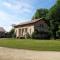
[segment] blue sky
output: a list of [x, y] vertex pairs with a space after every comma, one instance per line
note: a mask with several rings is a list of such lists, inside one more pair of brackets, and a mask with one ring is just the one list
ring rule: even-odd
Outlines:
[[52, 7], [50, 6], [53, 6], [56, 2], [56, 0], [0, 0], [0, 27], [4, 27], [6, 31], [9, 31], [12, 27], [11, 26], [12, 24], [16, 24], [27, 21], [31, 20], [31, 19], [34, 14], [36, 10], [36, 9], [41, 8], [48, 8], [48, 9]]

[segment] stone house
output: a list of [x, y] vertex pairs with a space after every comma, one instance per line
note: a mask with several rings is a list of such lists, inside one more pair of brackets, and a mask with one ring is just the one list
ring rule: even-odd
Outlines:
[[[21, 23], [17, 25], [14, 25], [16, 36], [17, 37], [25, 37], [27, 33], [31, 36], [33, 32], [37, 30], [37, 31], [42, 32], [48, 32], [49, 28], [48, 29], [48, 24], [47, 23], [44, 19], [40, 18], [41, 19], [36, 19], [29, 22]], [[44, 33], [43, 36], [45, 36]], [[38, 36], [41, 37], [41, 35]]]
[[3, 27], [0, 27], [0, 38], [4, 38], [5, 36], [5, 31]]

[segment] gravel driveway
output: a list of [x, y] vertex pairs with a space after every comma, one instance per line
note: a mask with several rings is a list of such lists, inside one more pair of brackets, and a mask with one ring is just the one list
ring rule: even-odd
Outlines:
[[48, 51], [34, 51], [30, 50], [32, 51], [28, 50], [17, 49], [13, 49], [9, 48], [0, 47], [0, 60], [60, 60], [60, 52], [54, 52], [50, 51], [52, 52]]

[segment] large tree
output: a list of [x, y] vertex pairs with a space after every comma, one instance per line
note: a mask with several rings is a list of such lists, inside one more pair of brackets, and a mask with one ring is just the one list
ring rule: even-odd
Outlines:
[[42, 9], [44, 8], [40, 9], [37, 9], [33, 17], [32, 16], [33, 21], [35, 19], [41, 18], [45, 18], [47, 13], [48, 13], [48, 9]]
[[14, 29], [11, 29], [10, 32], [7, 33], [11, 36], [9, 37], [15, 37], [15, 34]]
[[56, 33], [58, 30], [60, 22], [60, 0], [57, 0], [56, 4], [53, 6], [51, 8], [48, 14], [49, 15], [47, 15], [50, 20], [51, 24], [50, 22], [51, 25], [51, 28], [54, 38], [56, 38]]
[[37, 9], [37, 10], [32, 19], [35, 20], [33, 19], [44, 18], [50, 22], [50, 30], [51, 30], [53, 34], [51, 34], [55, 37], [53, 38], [56, 38], [56, 33], [59, 29], [60, 23], [60, 0], [57, 0], [55, 5], [50, 8], [50, 10], [46, 9]]
[[48, 15], [49, 17], [49, 19], [51, 19], [55, 21], [60, 22], [60, 1], [58, 0], [57, 0], [56, 4], [53, 6], [51, 8]]

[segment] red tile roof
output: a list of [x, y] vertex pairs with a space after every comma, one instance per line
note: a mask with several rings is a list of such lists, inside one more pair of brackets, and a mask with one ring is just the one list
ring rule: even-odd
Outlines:
[[3, 27], [0, 27], [0, 32], [5, 32], [5, 31]]
[[32, 24], [38, 21], [42, 20], [42, 18], [38, 19], [34, 19], [34, 20], [22, 23], [19, 24], [14, 26], [15, 27], [24, 25], [31, 24]]

